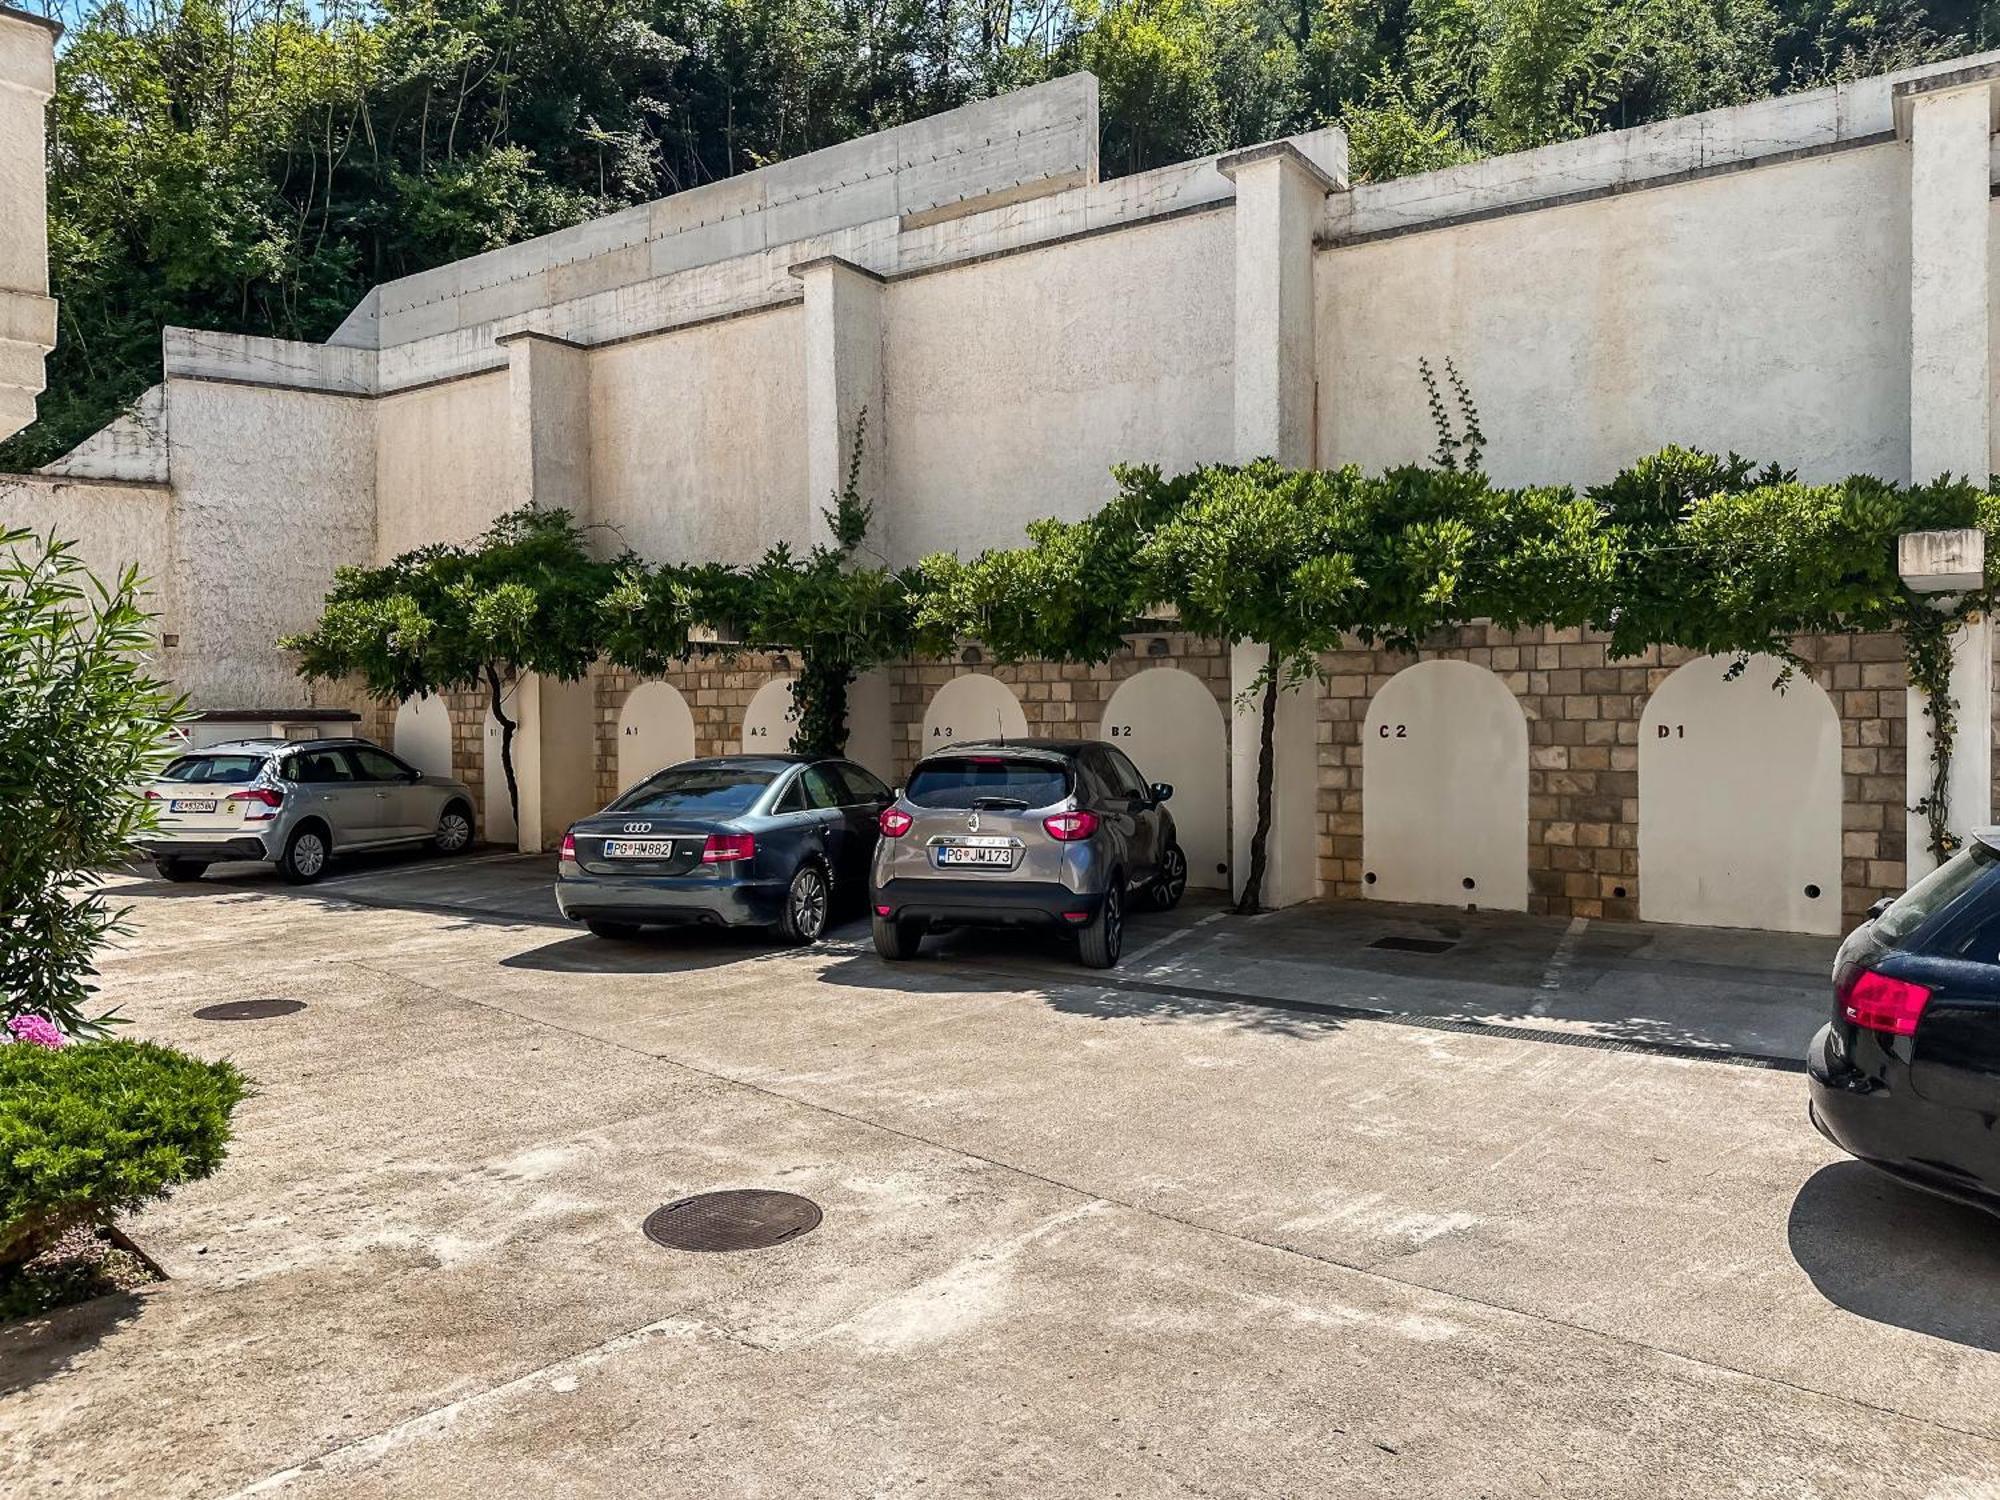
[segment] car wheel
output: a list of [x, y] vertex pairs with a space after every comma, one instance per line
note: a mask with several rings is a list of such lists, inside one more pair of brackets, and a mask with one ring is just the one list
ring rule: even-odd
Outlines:
[[155, 867], [159, 875], [166, 880], [179, 883], [200, 880], [208, 866], [205, 861], [183, 858], [163, 858], [155, 861]]
[[462, 803], [453, 802], [446, 807], [440, 817], [433, 839], [433, 845], [437, 852], [447, 855], [462, 853], [471, 846], [473, 835], [472, 817]]
[[1117, 964], [1122, 951], [1123, 931], [1122, 901], [1119, 893], [1120, 879], [1115, 875], [1095, 918], [1078, 933], [1079, 956], [1084, 966], [1108, 970]]
[[640, 928], [634, 924], [598, 919], [587, 919], [585, 925], [588, 931], [598, 938], [608, 940], [630, 940], [639, 936]]
[[889, 961], [902, 961], [915, 958], [919, 952], [924, 931], [922, 923], [909, 920], [894, 921], [873, 915], [871, 925], [875, 949], [880, 957]]
[[1187, 888], [1188, 868], [1184, 853], [1177, 844], [1169, 844], [1163, 854], [1158, 873], [1151, 888], [1152, 903], [1157, 910], [1171, 910], [1179, 904]]
[[797, 945], [808, 945], [817, 941], [826, 928], [831, 894], [824, 871], [816, 864], [809, 863], [799, 866], [787, 891], [778, 930], [784, 941]]
[[307, 826], [293, 832], [278, 863], [279, 871], [288, 882], [302, 884], [317, 881], [324, 873], [329, 852], [326, 836], [318, 828]]

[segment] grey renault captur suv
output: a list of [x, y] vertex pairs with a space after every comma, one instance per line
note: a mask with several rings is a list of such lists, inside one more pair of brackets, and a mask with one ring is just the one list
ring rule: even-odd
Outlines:
[[333, 855], [402, 845], [429, 844], [446, 855], [461, 852], [473, 843], [473, 801], [469, 788], [457, 780], [422, 772], [365, 739], [342, 738], [309, 740], [243, 739], [192, 750], [172, 759], [143, 793], [156, 809], [157, 827], [138, 841], [164, 878], [175, 881], [198, 880], [210, 863], [228, 860], [269, 861], [294, 884], [318, 880]]
[[1099, 968], [1113, 967], [1121, 954], [1126, 911], [1134, 898], [1161, 910], [1177, 905], [1187, 886], [1187, 866], [1167, 803], [1172, 787], [1147, 783], [1121, 750], [1104, 742], [1040, 740], [957, 744], [920, 760], [896, 801], [882, 813], [869, 887], [873, 937], [880, 956], [897, 961], [915, 956], [925, 931], [942, 926], [1035, 925], [1071, 932], [1083, 964]]

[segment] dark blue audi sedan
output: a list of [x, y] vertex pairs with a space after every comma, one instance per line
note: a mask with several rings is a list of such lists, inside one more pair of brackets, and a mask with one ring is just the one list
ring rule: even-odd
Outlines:
[[835, 901], [860, 903], [883, 809], [894, 799], [882, 781], [851, 761], [788, 755], [739, 755], [689, 761], [661, 770], [627, 790], [602, 812], [575, 824], [563, 839], [556, 886], [559, 909], [601, 938], [630, 938], [644, 926], [697, 923], [769, 927], [790, 944], [814, 943], [824, 932]]

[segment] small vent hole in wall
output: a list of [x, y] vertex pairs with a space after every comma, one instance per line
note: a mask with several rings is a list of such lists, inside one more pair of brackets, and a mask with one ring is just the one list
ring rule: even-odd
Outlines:
[[1818, 899], [1821, 894], [1821, 888], [1816, 884], [1807, 884], [1804, 888], [1804, 893], [1808, 899]]
[[1472, 890], [1476, 888], [1476, 880], [1469, 876], [1462, 879], [1462, 887], [1467, 890]]
[[1376, 873], [1371, 871], [1364, 874], [1364, 883], [1371, 885], [1377, 882], [1377, 878]]
[[1613, 889], [1613, 897], [1621, 899], [1625, 897], [1627, 893], [1626, 888], [1622, 886], [1618, 886]]

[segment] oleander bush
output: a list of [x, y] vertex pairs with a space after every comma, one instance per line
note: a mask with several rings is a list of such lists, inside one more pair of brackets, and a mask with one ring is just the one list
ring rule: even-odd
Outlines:
[[7, 1277], [73, 1227], [106, 1222], [214, 1172], [226, 1155], [233, 1111], [250, 1090], [249, 1081], [229, 1062], [207, 1062], [170, 1048], [136, 1041], [99, 1040], [52, 1048], [20, 1042], [0, 1045], [0, 1280]]

